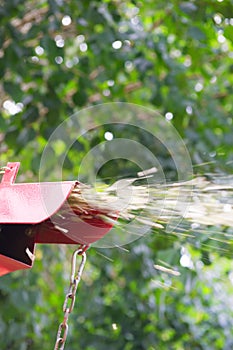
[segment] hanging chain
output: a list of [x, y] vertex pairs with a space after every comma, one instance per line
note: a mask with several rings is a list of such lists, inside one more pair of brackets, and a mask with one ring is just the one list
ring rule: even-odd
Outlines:
[[[64, 315], [63, 322], [59, 326], [55, 345], [54, 350], [63, 350], [64, 348], [68, 332], [68, 318], [74, 307], [76, 295], [77, 288], [80, 281], [85, 264], [86, 260], [86, 255], [85, 251], [87, 250], [88, 246], [83, 246], [73, 252], [71, 263], [71, 269], [70, 282], [69, 289], [65, 297], [65, 302], [64, 300], [63, 309]], [[76, 273], [76, 265], [77, 255], [80, 255], [82, 259], [78, 269], [77, 274]]]

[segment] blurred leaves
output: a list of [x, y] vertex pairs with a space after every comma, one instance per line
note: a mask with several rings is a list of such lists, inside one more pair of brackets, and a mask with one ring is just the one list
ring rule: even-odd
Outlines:
[[[190, 152], [196, 173], [232, 173], [233, 162], [232, 125], [232, 109], [233, 5], [231, 0], [217, 1], [130, 1], [46, 1], [13, 0], [0, 2], [0, 87], [1, 107], [0, 114], [1, 166], [8, 161], [21, 161], [21, 181], [37, 179], [41, 154], [49, 137], [57, 126], [69, 116], [85, 107], [105, 102], [123, 101], [151, 107], [166, 115], [169, 111], [173, 116], [172, 122], [182, 136]], [[73, 350], [78, 347], [89, 350], [108, 349], [140, 350], [171, 349], [177, 350], [200, 349], [228, 350], [232, 348], [233, 309], [229, 302], [233, 292], [232, 262], [227, 257], [233, 248], [219, 242], [220, 235], [211, 226], [208, 232], [193, 237], [177, 236], [157, 232], [134, 243], [124, 249], [103, 250], [91, 249], [83, 280], [79, 289], [75, 311], [71, 317], [67, 348]], [[1, 350], [36, 350], [53, 348], [58, 325], [62, 318], [62, 306], [68, 280], [70, 249], [66, 247], [37, 246], [37, 259], [32, 271], [19, 272], [1, 278], [0, 291], [0, 320]], [[85, 135], [73, 145], [65, 161], [63, 174], [65, 179], [73, 178], [75, 168], [92, 146], [104, 141], [104, 127], [91, 135]], [[173, 167], [161, 145], [155, 144], [149, 135], [142, 135], [143, 143], [149, 145], [152, 151], [160, 149], [159, 159], [171, 178]], [[100, 171], [101, 176], [114, 178], [126, 174], [125, 163], [120, 161], [116, 167], [110, 165]], [[47, 166], [52, 175], [54, 164], [62, 153], [63, 146], [59, 141], [51, 151], [51, 163]], [[154, 264], [177, 269], [181, 275], [175, 277], [154, 269]], [[120, 137], [125, 134], [125, 130], [116, 127], [113, 132]], [[181, 257], [190, 263], [189, 268], [181, 265]], [[64, 25], [64, 16], [70, 17], [72, 23]], [[126, 136], [135, 138], [133, 127]], [[233, 233], [226, 230], [224, 238]], [[119, 40], [117, 49], [112, 45]]]

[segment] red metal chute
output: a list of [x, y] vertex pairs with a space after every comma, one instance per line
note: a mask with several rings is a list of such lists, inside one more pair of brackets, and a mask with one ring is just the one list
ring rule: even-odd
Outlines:
[[112, 228], [111, 224], [103, 222], [101, 219], [93, 217], [92, 219], [84, 221], [79, 218], [76, 213], [70, 209], [64, 224], [63, 219], [56, 215], [62, 206], [67, 205], [66, 200], [77, 182], [73, 181], [57, 182], [27, 183], [14, 183], [20, 164], [18, 161], [13, 163], [8, 163], [0, 183], [0, 276], [13, 271], [32, 267], [35, 243], [48, 243], [79, 244], [88, 245], [96, 241], [102, 237]]

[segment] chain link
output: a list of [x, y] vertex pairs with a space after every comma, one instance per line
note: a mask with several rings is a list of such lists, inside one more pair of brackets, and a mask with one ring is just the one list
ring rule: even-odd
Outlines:
[[[85, 251], [87, 250], [88, 246], [84, 246], [74, 251], [71, 262], [71, 266], [70, 283], [69, 288], [64, 300], [63, 309], [64, 315], [63, 322], [59, 325], [54, 350], [63, 350], [64, 348], [68, 332], [68, 318], [74, 307], [76, 296], [77, 289], [79, 284], [86, 261], [86, 255]], [[80, 255], [82, 259], [78, 269], [77, 274], [76, 273], [76, 269], [77, 255]]]

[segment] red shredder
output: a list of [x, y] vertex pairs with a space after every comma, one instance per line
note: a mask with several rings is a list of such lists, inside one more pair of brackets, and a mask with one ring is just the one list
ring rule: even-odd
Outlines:
[[[83, 246], [87, 246], [103, 237], [112, 227], [112, 223], [107, 223], [103, 221], [97, 216], [93, 216], [88, 220], [81, 220], [78, 216], [68, 205], [67, 199], [77, 183], [76, 181], [29, 183], [15, 183], [15, 179], [19, 169], [20, 162], [11, 162], [5, 167], [0, 186], [0, 276], [16, 270], [31, 268], [33, 264], [35, 245], [37, 243], [74, 244], [79, 244]], [[57, 214], [61, 208], [67, 205], [68, 214], [65, 218]]]

